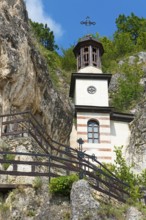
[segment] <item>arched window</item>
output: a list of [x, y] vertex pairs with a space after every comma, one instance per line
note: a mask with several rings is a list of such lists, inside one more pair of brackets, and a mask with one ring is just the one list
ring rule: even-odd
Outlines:
[[88, 143], [99, 143], [99, 122], [94, 120], [90, 120], [89, 122], [88, 120], [87, 130], [88, 128], [87, 132], [88, 130]]

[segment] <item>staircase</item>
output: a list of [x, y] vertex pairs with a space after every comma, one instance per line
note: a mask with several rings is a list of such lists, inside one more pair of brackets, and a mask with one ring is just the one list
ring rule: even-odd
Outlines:
[[[60, 176], [62, 172], [71, 173], [77, 173], [80, 178], [86, 178], [92, 188], [102, 193], [119, 201], [124, 202], [129, 198], [129, 186], [116, 177], [116, 176], [101, 163], [97, 160], [95, 156], [92, 156], [66, 145], [61, 144], [51, 139], [51, 138], [43, 127], [36, 119], [30, 111], [23, 112], [3, 115], [0, 116], [1, 120], [1, 138], [9, 138], [32, 137], [38, 145], [41, 153], [29, 153], [0, 151], [0, 164], [7, 164], [11, 165], [12, 169], [0, 170], [0, 174], [6, 175], [27, 176], [46, 176], [50, 178]], [[30, 167], [29, 171], [25, 172], [19, 170], [19, 165], [29, 165]], [[31, 159], [26, 161], [21, 160], [21, 156], [27, 156]], [[15, 159], [9, 159], [8, 155], [13, 155]], [[44, 169], [40, 169], [41, 166]], [[19, 160], [17, 159], [19, 155]]]

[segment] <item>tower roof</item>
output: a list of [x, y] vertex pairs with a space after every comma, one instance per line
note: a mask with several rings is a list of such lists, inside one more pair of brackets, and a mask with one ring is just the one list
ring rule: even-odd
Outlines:
[[76, 57], [76, 55], [80, 49], [82, 47], [90, 45], [94, 46], [99, 48], [101, 56], [103, 55], [104, 51], [104, 49], [102, 43], [101, 43], [96, 39], [90, 35], [87, 35], [85, 36], [79, 40], [79, 41], [75, 47], [74, 47], [73, 51], [75, 55]]

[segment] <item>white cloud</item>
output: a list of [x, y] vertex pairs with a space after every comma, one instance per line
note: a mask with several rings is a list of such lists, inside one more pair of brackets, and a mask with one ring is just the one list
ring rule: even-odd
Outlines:
[[58, 38], [62, 36], [63, 35], [63, 31], [61, 25], [56, 22], [48, 15], [44, 12], [44, 10], [42, 0], [25, 0], [28, 13], [30, 19], [33, 21], [45, 24], [47, 23], [48, 27], [53, 31], [56, 38]]

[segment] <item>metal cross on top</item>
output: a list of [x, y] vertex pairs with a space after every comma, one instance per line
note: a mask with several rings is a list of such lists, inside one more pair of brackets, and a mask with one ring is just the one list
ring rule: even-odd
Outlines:
[[80, 24], [87, 26], [95, 25], [97, 23], [95, 22], [90, 21], [90, 17], [88, 16], [87, 16], [85, 21], [81, 21]]

